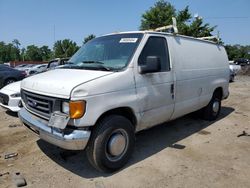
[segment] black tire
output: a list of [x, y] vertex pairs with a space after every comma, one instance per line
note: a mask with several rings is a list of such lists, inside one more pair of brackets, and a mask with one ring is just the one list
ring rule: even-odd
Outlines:
[[10, 84], [16, 82], [16, 80], [11, 78], [6, 80], [4, 86], [5, 84], [5, 86]]
[[229, 81], [230, 83], [234, 82], [234, 80], [235, 76], [230, 76], [230, 80]]
[[[203, 119], [210, 121], [216, 120], [218, 116], [219, 116], [221, 108], [221, 95], [220, 97], [219, 93], [214, 93], [214, 94], [211, 100], [207, 106], [203, 108], [202, 112], [203, 114]], [[214, 108], [214, 105], [218, 106]], [[213, 110], [216, 109], [218, 110]]]
[[[112, 172], [117, 170], [123, 167], [128, 161], [133, 151], [135, 143], [135, 136], [134, 127], [130, 121], [126, 118], [122, 116], [118, 115], [110, 115], [101, 120], [96, 126], [92, 132], [86, 151], [88, 159], [93, 166], [97, 169], [104, 172]], [[109, 149], [111, 148], [113, 139], [120, 137], [127, 141], [125, 145], [119, 155], [115, 156], [112, 155]], [[117, 147], [119, 144], [116, 143]]]

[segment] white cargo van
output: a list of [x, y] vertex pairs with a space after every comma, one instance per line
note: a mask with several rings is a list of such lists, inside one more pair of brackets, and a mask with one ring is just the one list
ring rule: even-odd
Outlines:
[[132, 153], [135, 142], [135, 133], [139, 131], [177, 118], [184, 115], [198, 110], [202, 110], [202, 116], [207, 120], [215, 120], [220, 112], [222, 100], [228, 97], [229, 71], [227, 54], [223, 46], [212, 42], [185, 36], [160, 32], [139, 31], [135, 32], [125, 32], [106, 35], [94, 39], [82, 46], [76, 54], [69, 60], [69, 64], [58, 69], [40, 74], [23, 80], [21, 84], [21, 94], [24, 107], [18, 114], [24, 125], [34, 131], [42, 139], [62, 148], [72, 150], [81, 150], [86, 148], [87, 155], [90, 161], [97, 169], [105, 171], [114, 171], [125, 165]]

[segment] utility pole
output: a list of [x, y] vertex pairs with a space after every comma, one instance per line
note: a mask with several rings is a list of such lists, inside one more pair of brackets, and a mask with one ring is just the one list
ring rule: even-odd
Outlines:
[[55, 25], [54, 23], [53, 30], [54, 42], [55, 44]]

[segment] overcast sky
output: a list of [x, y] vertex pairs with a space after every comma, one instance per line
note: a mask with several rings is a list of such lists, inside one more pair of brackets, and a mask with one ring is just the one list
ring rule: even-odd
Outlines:
[[[81, 45], [84, 37], [92, 33], [98, 36], [112, 32], [118, 31], [139, 30], [141, 16], [149, 7], [153, 6], [156, 1], [150, 0], [128, 0], [124, 1], [114, 0], [107, 0], [103, 1], [99, 0], [28, 0], [0, 0], [0, 41], [10, 42], [14, 39], [18, 39], [23, 47], [32, 44], [40, 46], [45, 45], [52, 47], [55, 40], [69, 38]], [[177, 10], [181, 10], [188, 5], [192, 13], [203, 17], [205, 22], [209, 22], [211, 26], [218, 25], [215, 32], [220, 31], [223, 41], [227, 44], [235, 44], [250, 45], [250, 0], [170, 0]]]

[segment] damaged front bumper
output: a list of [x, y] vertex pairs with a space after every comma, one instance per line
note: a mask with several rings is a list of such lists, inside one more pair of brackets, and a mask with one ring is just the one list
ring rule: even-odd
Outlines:
[[78, 130], [74, 129], [68, 130], [63, 130], [63, 131], [57, 128], [49, 127], [48, 125], [48, 121], [44, 120], [33, 115], [24, 108], [22, 108], [19, 112], [18, 114], [20, 119], [27, 128], [28, 128], [37, 134], [41, 139], [59, 147], [70, 150], [81, 150], [85, 148], [87, 144], [90, 137], [90, 131], [84, 130]]

